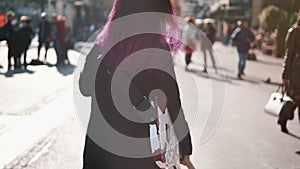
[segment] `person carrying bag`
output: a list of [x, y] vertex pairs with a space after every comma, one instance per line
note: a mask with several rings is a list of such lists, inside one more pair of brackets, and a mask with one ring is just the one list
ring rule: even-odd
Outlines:
[[281, 131], [285, 133], [289, 133], [286, 126], [287, 122], [288, 119], [292, 120], [294, 116], [294, 111], [298, 106], [298, 111], [299, 123], [300, 121], [300, 67], [300, 47], [299, 49], [300, 43], [300, 17], [298, 17], [298, 19], [297, 23], [295, 27], [289, 29], [289, 33], [287, 39], [287, 54], [285, 58], [283, 72], [282, 77], [283, 83], [286, 87], [287, 91], [287, 95], [291, 97], [293, 100], [293, 102], [287, 102], [283, 106], [280, 112], [279, 117], [278, 123], [281, 127]]

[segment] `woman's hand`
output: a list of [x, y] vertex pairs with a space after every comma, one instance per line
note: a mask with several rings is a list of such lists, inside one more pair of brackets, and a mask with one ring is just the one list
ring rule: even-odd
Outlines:
[[195, 169], [195, 168], [190, 160], [190, 156], [188, 155], [183, 155], [182, 159], [181, 159], [180, 163], [184, 165], [189, 169]]

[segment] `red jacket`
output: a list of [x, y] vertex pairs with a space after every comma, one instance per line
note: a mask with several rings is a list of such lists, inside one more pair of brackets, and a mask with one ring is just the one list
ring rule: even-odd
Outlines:
[[57, 31], [57, 40], [63, 43], [65, 38], [65, 25], [64, 21], [59, 21], [56, 23]]

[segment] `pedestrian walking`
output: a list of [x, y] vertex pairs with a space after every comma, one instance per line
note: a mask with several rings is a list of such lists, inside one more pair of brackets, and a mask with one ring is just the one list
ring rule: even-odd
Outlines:
[[[203, 72], [206, 73], [207, 73], [207, 51], [209, 52], [213, 67], [215, 70], [216, 73], [217, 71], [217, 69], [213, 52], [213, 45], [215, 41], [215, 37], [216, 31], [214, 27], [211, 19], [206, 19], [208, 20], [204, 20], [204, 26], [202, 30], [203, 34], [207, 37], [203, 38], [205, 37], [200, 38], [200, 43], [201, 49], [203, 53], [204, 59], [204, 67]], [[208, 39], [209, 41], [206, 40]]]
[[188, 67], [191, 62], [191, 58], [193, 53], [196, 48], [196, 42], [199, 38], [199, 36], [197, 33], [197, 28], [195, 24], [195, 17], [193, 16], [189, 16], [185, 18], [186, 22], [190, 24], [188, 25], [186, 25], [183, 29], [183, 38], [185, 42], [184, 46], [185, 56], [185, 60], [186, 64], [185, 69], [186, 71], [189, 70]]
[[289, 132], [286, 126], [289, 119], [293, 119], [295, 110], [298, 106], [298, 111], [299, 123], [300, 121], [300, 47], [300, 15], [299, 13], [299, 18], [297, 21], [296, 27], [290, 28], [288, 33], [286, 45], [287, 49], [286, 56], [284, 61], [284, 65], [283, 69], [282, 78], [283, 83], [286, 87], [287, 91], [287, 95], [291, 97], [293, 100], [293, 102], [287, 101], [283, 106], [280, 112], [279, 117], [278, 123], [281, 127], [281, 131], [285, 133], [289, 133]]
[[14, 67], [16, 68], [20, 66], [20, 63], [18, 63], [18, 59], [17, 59], [19, 48], [19, 43], [17, 29], [17, 21], [15, 18], [15, 14], [13, 11], [9, 11], [7, 14], [7, 22], [5, 26], [5, 30], [7, 39], [8, 51], [8, 71], [11, 70], [12, 62], [11, 64], [11, 59], [14, 58]]
[[65, 45], [66, 29], [66, 24], [65, 17], [58, 15], [57, 18], [56, 26], [57, 28], [57, 34], [55, 44], [57, 52], [57, 64], [60, 65], [64, 64], [64, 61], [66, 57], [65, 55], [66, 53]]
[[42, 12], [41, 15], [41, 20], [39, 24], [38, 35], [38, 43], [39, 41], [38, 50], [38, 61], [40, 58], [40, 52], [42, 47], [45, 46], [45, 50], [44, 61], [46, 61], [47, 56], [47, 52], [49, 48], [49, 46], [51, 39], [51, 32], [50, 30], [51, 26], [49, 22], [47, 20], [47, 14], [44, 12]]
[[249, 50], [251, 46], [251, 44], [255, 39], [255, 37], [251, 30], [247, 27], [246, 23], [242, 21], [239, 21], [237, 22], [238, 28], [235, 29], [231, 36], [232, 42], [234, 46], [237, 46], [238, 56], [239, 56], [238, 67], [238, 72], [237, 77], [240, 79], [242, 79], [242, 75], [245, 75], [244, 71], [246, 64], [246, 60], [249, 53]]
[[[2, 13], [1, 9], [0, 12], [0, 42], [6, 40], [7, 40], [5, 28], [6, 20], [6, 14]], [[1, 66], [0, 64], [0, 68], [4, 68]]]
[[66, 33], [64, 41], [64, 55], [63, 53], [64, 59], [64, 63], [66, 64], [70, 64], [70, 61], [68, 55], [68, 50], [72, 49], [74, 44], [74, 35], [70, 27], [67, 27], [66, 29]]
[[54, 14], [52, 15], [51, 32], [51, 39], [53, 43], [54, 48], [56, 53], [56, 57], [57, 61], [56, 66], [58, 66], [62, 64], [63, 62], [63, 50], [64, 34], [64, 24], [62, 20], [62, 16], [60, 15]]
[[[119, 0], [115, 0], [114, 4], [105, 29], [101, 32], [97, 38], [96, 44], [88, 55], [84, 68], [80, 76], [79, 83], [82, 94], [86, 96], [92, 96], [92, 111], [90, 119], [84, 148], [83, 167], [85, 169], [101, 168], [116, 169], [122, 169], [126, 168], [135, 169], [158, 169], [152, 156], [138, 157], [133, 157], [132, 154], [141, 151], [146, 154], [151, 153], [149, 126], [149, 122], [136, 122], [128, 119], [122, 115], [118, 111], [112, 98], [112, 92], [118, 93], [120, 98], [127, 97], [120, 88], [116, 88], [116, 91], [111, 91], [111, 86], [113, 75], [120, 63], [124, 61], [126, 65], [121, 70], [125, 75], [121, 77], [137, 75], [132, 79], [133, 91], [129, 93], [132, 104], [120, 103], [134, 108], [130, 109], [128, 113], [139, 117], [135, 110], [136, 109], [142, 110], [149, 109], [150, 92], [155, 89], [159, 89], [163, 91], [167, 98], [167, 103], [163, 109], [168, 108], [172, 120], [177, 120], [173, 121], [176, 134], [178, 138], [182, 138], [179, 144], [181, 148], [183, 157], [182, 163], [186, 165], [191, 164], [189, 157], [192, 153], [192, 148], [191, 139], [188, 126], [185, 120], [180, 101], [179, 91], [175, 77], [174, 69], [172, 61], [171, 50], [177, 50], [179, 42], [176, 40], [171, 40], [164, 35], [172, 33], [170, 31], [179, 35], [180, 31], [174, 20], [169, 18], [157, 17], [153, 20], [148, 20], [143, 17], [134, 20], [135, 24], [124, 22], [120, 25], [114, 25], [112, 22], [133, 14], [148, 12], [164, 13], [174, 15], [174, 9], [171, 1], [167, 0], [163, 1], [159, 0], [133, 0], [127, 1]], [[131, 32], [142, 31], [146, 26], [145, 21], [161, 34], [146, 33], [133, 35], [124, 39], [112, 47], [105, 55], [101, 55], [101, 49], [107, 49], [111, 47], [108, 42], [116, 40], [127, 34], [129, 29]], [[166, 51], [166, 53], [157, 57], [151, 52], [145, 55], [141, 54], [132, 60], [128, 57], [136, 52], [144, 51], [144, 49], [154, 49]], [[151, 64], [160, 65], [168, 69], [168, 73], [162, 72], [158, 70], [149, 68], [139, 72], [139, 70], [145, 66], [147, 67]], [[128, 141], [114, 138], [114, 133], [125, 138], [144, 139], [138, 144]], [[120, 153], [111, 152], [102, 145], [98, 145], [98, 143], [106, 143]], [[113, 134], [107, 131], [107, 129], [113, 129]], [[93, 135], [94, 134], [98, 135], [98, 141]], [[97, 72], [96, 79], [92, 78]], [[167, 29], [169, 25], [173, 30]]]
[[[20, 60], [22, 53], [23, 55], [23, 64], [26, 69], [27, 66], [27, 62], [26, 60], [27, 56], [27, 52], [31, 43], [32, 39], [34, 36], [34, 32], [31, 26], [30, 25], [30, 21], [31, 21], [29, 17], [27, 16], [22, 16], [20, 20], [21, 20], [20, 29], [19, 27], [18, 34], [20, 42], [20, 52], [18, 57]], [[21, 61], [20, 62], [21, 64]]]

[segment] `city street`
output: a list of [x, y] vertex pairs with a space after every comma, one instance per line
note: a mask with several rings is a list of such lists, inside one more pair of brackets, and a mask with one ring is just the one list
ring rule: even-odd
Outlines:
[[[237, 53], [235, 48], [223, 45], [218, 41], [214, 46], [217, 61], [218, 73], [215, 73], [211, 66], [208, 74], [202, 72], [203, 66], [202, 61], [203, 55], [199, 52], [192, 57], [191, 71], [184, 71], [184, 55], [180, 52], [174, 59], [176, 76], [180, 87], [182, 103], [186, 118], [190, 126], [194, 150], [191, 159], [197, 169], [300, 169], [300, 127], [297, 112], [293, 120], [288, 122], [287, 126], [291, 134], [285, 134], [280, 131], [280, 127], [277, 123], [277, 118], [264, 112], [264, 107], [270, 96], [277, 88], [281, 81], [282, 59], [265, 55], [256, 50], [257, 61], [247, 61], [244, 80], [238, 80], [237, 75]], [[0, 168], [57, 169], [80, 169], [82, 165], [82, 158], [84, 139], [84, 130], [75, 110], [73, 100], [73, 77], [79, 55], [77, 51], [69, 50], [71, 65], [61, 68], [53, 66], [55, 62], [55, 53], [52, 47], [49, 51], [47, 60], [49, 65], [29, 66], [27, 71], [19, 71], [10, 76], [6, 74], [7, 61], [6, 57], [7, 49], [5, 45], [1, 43], [0, 52], [0, 87], [1, 92], [0, 103]], [[28, 61], [37, 56], [37, 47], [32, 47], [28, 52]], [[214, 133], [208, 138], [204, 136], [208, 128], [212, 130], [217, 127]], [[221, 110], [211, 119], [207, 117], [216, 110]], [[264, 82], [270, 77], [271, 83]], [[209, 55], [207, 65], [211, 65]], [[207, 128], [203, 130], [205, 123]], [[193, 97], [198, 94], [198, 98]]]

